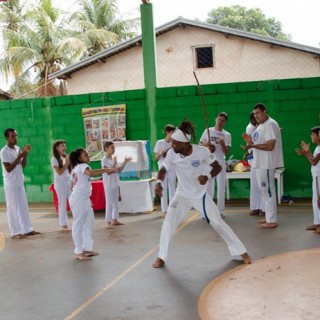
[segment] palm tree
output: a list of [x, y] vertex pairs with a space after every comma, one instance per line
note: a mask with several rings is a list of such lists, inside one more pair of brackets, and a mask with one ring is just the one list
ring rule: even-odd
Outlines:
[[[81, 57], [86, 53], [86, 48], [83, 42], [79, 39], [69, 36], [70, 32], [66, 27], [65, 22], [60, 19], [61, 13], [59, 9], [52, 7], [52, 0], [41, 0], [38, 7], [29, 7], [23, 10], [24, 5], [20, 6], [21, 10], [17, 11], [19, 0], [10, 1], [10, 4], [14, 2], [17, 6], [1, 6], [1, 20], [4, 24], [3, 32], [4, 44], [5, 45], [4, 56], [0, 61], [0, 69], [7, 75], [11, 73], [14, 75], [15, 82], [9, 90], [16, 95], [20, 95], [38, 88], [36, 95], [55, 95], [57, 90], [56, 86], [52, 82], [48, 82], [48, 75], [61, 66], [70, 64]], [[13, 24], [5, 21], [11, 21], [11, 17], [16, 18], [17, 23]]]
[[0, 60], [0, 70], [8, 77], [12, 74], [15, 81], [9, 91], [16, 96], [32, 92], [32, 96], [43, 96], [60, 94], [57, 83], [48, 81], [48, 76], [59, 69], [77, 62], [87, 56], [91, 55], [133, 35], [134, 34], [128, 30], [137, 23], [137, 19], [125, 21], [115, 18], [117, 9], [115, 0], [80, 0], [82, 10], [78, 13], [67, 14], [54, 7], [51, 0], [39, 0], [37, 6], [31, 6], [27, 0], [12, 0], [5, 4], [0, 4], [0, 21], [4, 45], [4, 53]]
[[[81, 39], [87, 43], [89, 55], [92, 55], [105, 49], [117, 43], [131, 38], [135, 35], [135, 31], [140, 22], [140, 18], [129, 19], [125, 20], [119, 17], [116, 0], [79, 0], [80, 10], [72, 15], [71, 18], [76, 30], [81, 31], [82, 36]], [[100, 32], [96, 33], [97, 37], [92, 36], [92, 30], [99, 30], [103, 35], [102, 31], [108, 32], [109, 37], [104, 38], [98, 36]]]

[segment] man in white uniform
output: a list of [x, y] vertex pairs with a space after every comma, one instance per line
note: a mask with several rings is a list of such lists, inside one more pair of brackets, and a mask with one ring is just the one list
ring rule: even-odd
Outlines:
[[178, 185], [175, 196], [170, 203], [166, 217], [162, 227], [158, 257], [153, 264], [154, 269], [163, 267], [167, 258], [169, 244], [171, 239], [175, 233], [177, 228], [189, 210], [193, 208], [202, 213], [208, 223], [216, 230], [226, 243], [232, 256], [240, 255], [245, 263], [250, 263], [251, 261], [246, 249], [242, 243], [227, 224], [222, 219], [220, 213], [217, 207], [210, 196], [206, 193], [207, 189], [207, 182], [221, 170], [220, 166], [214, 158], [207, 148], [189, 143], [195, 138], [194, 127], [189, 121], [183, 121], [172, 135], [172, 148], [168, 151], [167, 156], [162, 167], [158, 173], [158, 179], [156, 183], [156, 191], [159, 196], [162, 196], [162, 182], [165, 176], [167, 170], [174, 168], [176, 172], [178, 180]]
[[[257, 174], [256, 170], [253, 166], [252, 168], [253, 158], [253, 154], [252, 149], [249, 149], [246, 158], [251, 168], [250, 173], [250, 210], [251, 210], [249, 214], [253, 216], [259, 215], [263, 215], [265, 214], [264, 210], [264, 206], [262, 201], [261, 198], [261, 194], [258, 185]], [[257, 122], [254, 116], [253, 112], [251, 112], [250, 115], [250, 121], [246, 128], [246, 134], [250, 136], [252, 140], [252, 138], [257, 127]]]
[[38, 232], [34, 231], [30, 220], [28, 205], [24, 185], [23, 169], [27, 163], [27, 157], [31, 149], [31, 145], [28, 145], [21, 150], [17, 145], [17, 132], [11, 128], [7, 128], [4, 133], [5, 138], [8, 144], [1, 149], [2, 170], [7, 211], [7, 215], [11, 237], [15, 239], [19, 239], [34, 235], [41, 234]]
[[253, 111], [255, 118], [259, 124], [253, 135], [253, 141], [242, 147], [244, 150], [253, 149], [253, 160], [252, 165], [257, 171], [258, 184], [261, 194], [262, 201], [264, 202], [266, 215], [266, 219], [258, 221], [261, 225], [262, 228], [274, 228], [278, 226], [277, 221], [277, 202], [275, 188], [275, 172], [276, 168], [283, 167], [284, 163], [283, 160], [282, 139], [279, 125], [276, 121], [269, 117], [266, 107], [261, 103], [255, 105]]
[[228, 119], [228, 115], [224, 112], [220, 112], [216, 118], [214, 127], [209, 128], [210, 141], [208, 141], [208, 134], [207, 130], [204, 131], [200, 139], [200, 144], [209, 148], [215, 158], [218, 162], [221, 167], [221, 172], [216, 176], [209, 180], [207, 193], [212, 197], [214, 197], [215, 180], [217, 180], [217, 206], [222, 214], [225, 209], [225, 195], [226, 173], [226, 167], [225, 156], [228, 154], [231, 147], [231, 134], [223, 129]]

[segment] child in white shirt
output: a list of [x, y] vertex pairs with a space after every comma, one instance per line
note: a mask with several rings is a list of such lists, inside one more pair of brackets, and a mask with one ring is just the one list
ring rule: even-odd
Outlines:
[[114, 170], [113, 172], [107, 172], [102, 174], [104, 188], [106, 201], [105, 215], [105, 219], [108, 229], [112, 229], [116, 225], [122, 225], [124, 224], [118, 221], [119, 217], [119, 207], [118, 203], [120, 200], [121, 202], [119, 173], [123, 170], [125, 166], [128, 162], [132, 161], [132, 157], [126, 157], [121, 165], [117, 162], [117, 158], [118, 157], [114, 156], [115, 150], [115, 146], [113, 142], [109, 141], [104, 143], [104, 149], [106, 153], [104, 157], [102, 158], [101, 163], [101, 168], [110, 168]]
[[51, 159], [51, 165], [53, 169], [54, 175], [54, 188], [56, 192], [58, 200], [58, 207], [59, 223], [62, 228], [62, 231], [71, 231], [68, 225], [67, 208], [67, 202], [71, 194], [71, 177], [69, 169], [69, 155], [66, 154], [66, 142], [63, 140], [58, 140], [54, 142], [52, 148], [53, 156]]
[[309, 144], [301, 140], [301, 149], [296, 149], [297, 154], [305, 156], [307, 160], [311, 163], [311, 170], [313, 181], [312, 185], [312, 189], [313, 195], [312, 200], [314, 219], [314, 223], [305, 229], [309, 231], [315, 231], [313, 232], [320, 235], [320, 174], [320, 126], [311, 128], [311, 142], [317, 145], [315, 149], [313, 154], [311, 153]]
[[70, 152], [70, 161], [73, 169], [71, 173], [72, 181], [72, 192], [69, 201], [73, 216], [72, 236], [75, 247], [74, 253], [77, 255], [77, 259], [81, 261], [86, 260], [90, 260], [91, 255], [92, 257], [100, 254], [97, 252], [93, 251], [93, 240], [94, 218], [94, 214], [90, 199], [91, 193], [91, 183], [90, 179], [91, 177], [100, 175], [107, 172], [114, 172], [116, 169], [106, 169], [108, 168], [92, 170], [89, 166], [90, 159], [86, 149], [80, 148]]

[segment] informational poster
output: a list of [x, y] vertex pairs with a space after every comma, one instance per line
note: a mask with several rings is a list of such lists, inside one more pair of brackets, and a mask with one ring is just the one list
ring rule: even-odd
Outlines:
[[103, 144], [107, 141], [126, 141], [126, 104], [120, 104], [122, 105], [105, 106], [90, 108], [82, 108], [82, 114], [84, 121], [84, 125], [86, 141], [86, 149], [90, 156], [91, 161], [101, 160], [104, 155]]

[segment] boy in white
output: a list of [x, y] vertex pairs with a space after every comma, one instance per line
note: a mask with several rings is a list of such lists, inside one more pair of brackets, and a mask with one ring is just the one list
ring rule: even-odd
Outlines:
[[90, 260], [90, 256], [95, 256], [99, 254], [93, 250], [94, 212], [90, 201], [91, 191], [91, 184], [90, 177], [96, 176], [106, 172], [113, 172], [115, 169], [101, 169], [91, 170], [88, 164], [90, 161], [89, 155], [85, 149], [80, 148], [70, 152], [70, 161], [73, 169], [71, 173], [72, 179], [72, 192], [69, 201], [73, 216], [72, 236], [75, 247], [74, 252], [76, 255], [78, 260], [84, 261], [85, 260]]
[[183, 121], [172, 135], [172, 149], [169, 150], [163, 166], [158, 173], [158, 179], [156, 183], [156, 192], [161, 196], [163, 191], [161, 184], [167, 169], [175, 168], [178, 179], [178, 185], [175, 196], [169, 205], [168, 211], [162, 227], [160, 239], [160, 247], [157, 260], [153, 263], [153, 268], [159, 268], [163, 267], [167, 258], [169, 244], [171, 239], [175, 233], [177, 228], [189, 210], [193, 208], [202, 213], [208, 223], [216, 230], [226, 243], [232, 256], [241, 255], [244, 263], [250, 263], [251, 261], [246, 249], [242, 243], [227, 224], [222, 219], [220, 213], [217, 207], [210, 196], [206, 193], [208, 180], [213, 176], [217, 174], [221, 168], [207, 149], [190, 143], [191, 138], [195, 137], [193, 125], [189, 122]]
[[297, 154], [305, 156], [308, 161], [310, 162], [311, 166], [312, 180], [313, 178], [312, 187], [312, 193], [313, 191], [312, 201], [314, 220], [313, 225], [308, 226], [305, 230], [312, 230], [315, 234], [320, 234], [320, 134], [320, 126], [311, 128], [311, 142], [317, 145], [315, 149], [313, 154], [311, 153], [309, 144], [301, 140], [301, 149], [296, 149]]
[[226, 168], [225, 155], [228, 154], [231, 147], [231, 134], [225, 130], [223, 128], [227, 121], [228, 116], [224, 111], [218, 114], [215, 120], [215, 127], [209, 128], [210, 141], [208, 141], [208, 134], [207, 130], [204, 131], [200, 139], [200, 145], [208, 147], [221, 167], [220, 173], [209, 181], [207, 191], [210, 196], [214, 197], [215, 180], [217, 180], [217, 203], [218, 209], [222, 214], [225, 209], [225, 195], [226, 173]]
[[69, 170], [69, 157], [66, 153], [66, 142], [63, 140], [58, 140], [54, 142], [52, 149], [53, 155], [51, 159], [51, 165], [53, 169], [54, 175], [54, 187], [57, 195], [58, 201], [58, 205], [59, 223], [62, 228], [62, 231], [71, 231], [68, 225], [67, 206], [67, 202], [71, 194], [71, 176]]
[[106, 155], [102, 158], [101, 163], [101, 168], [112, 168], [116, 170], [114, 172], [104, 173], [102, 175], [105, 194], [106, 203], [105, 214], [105, 220], [108, 229], [112, 229], [116, 225], [122, 225], [124, 224], [118, 221], [119, 217], [119, 201], [121, 201], [119, 173], [123, 170], [125, 166], [128, 162], [132, 161], [132, 157], [125, 157], [124, 161], [121, 166], [118, 164], [116, 155], [114, 156], [115, 151], [115, 147], [114, 142], [108, 141], [104, 143], [104, 148]]
[[[171, 136], [176, 127], [171, 124], [167, 124], [164, 129], [165, 139], [158, 140], [154, 148], [155, 157], [158, 162], [158, 170], [162, 167], [166, 156], [169, 149], [171, 149]], [[176, 174], [174, 170], [169, 170], [166, 175], [162, 183], [163, 190], [164, 190], [163, 194], [161, 198], [161, 208], [164, 218], [168, 208], [168, 193], [169, 195], [169, 203], [175, 195], [176, 185]]]
[[255, 105], [253, 110], [255, 118], [259, 124], [253, 135], [253, 142], [246, 145], [248, 146], [242, 146], [242, 149], [247, 150], [252, 148], [253, 152], [253, 160], [252, 165], [257, 171], [258, 184], [261, 194], [261, 198], [265, 206], [266, 217], [267, 218], [259, 221], [261, 228], [274, 228], [278, 226], [277, 221], [277, 203], [275, 189], [275, 169], [283, 166], [283, 160], [282, 141], [280, 129], [278, 123], [268, 116], [266, 107], [260, 103]]
[[31, 149], [31, 145], [28, 145], [21, 150], [16, 144], [17, 142], [17, 132], [11, 128], [5, 130], [4, 135], [7, 141], [7, 145], [2, 148], [1, 151], [2, 171], [4, 184], [4, 188], [7, 210], [7, 215], [11, 237], [14, 239], [19, 239], [34, 235], [41, 234], [38, 232], [34, 231], [31, 223], [26, 195], [24, 185], [24, 180], [23, 169], [27, 163], [27, 157]]

